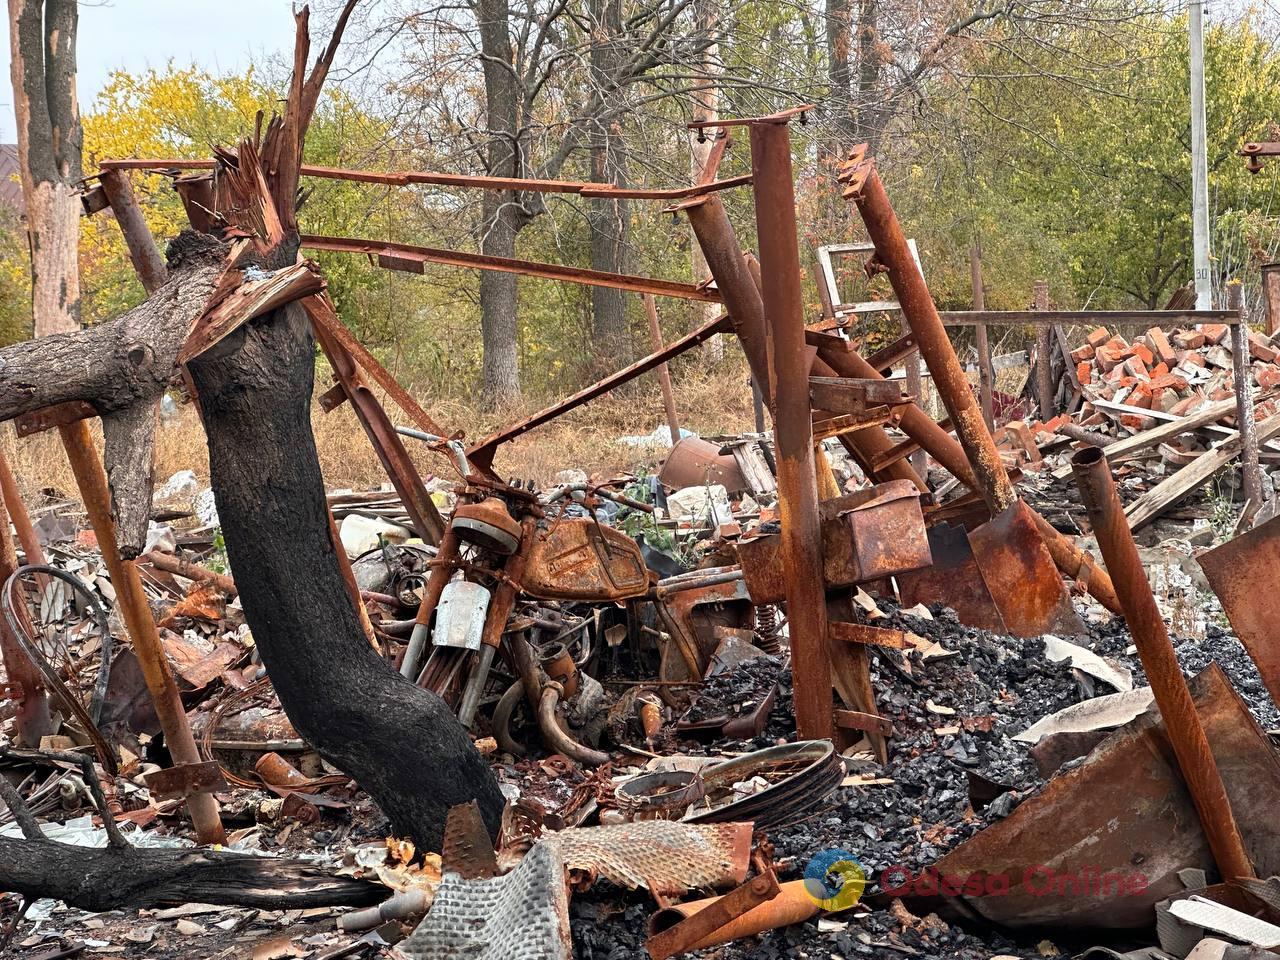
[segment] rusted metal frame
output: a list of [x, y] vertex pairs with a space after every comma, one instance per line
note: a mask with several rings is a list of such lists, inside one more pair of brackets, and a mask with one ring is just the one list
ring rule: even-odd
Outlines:
[[686, 123], [686, 129], [695, 130], [717, 128], [728, 128], [736, 126], [754, 126], [766, 124], [785, 125], [793, 118], [798, 117], [804, 122], [805, 114], [814, 109], [814, 104], [803, 104], [768, 115], [750, 118], [733, 118], [711, 119]]
[[1208, 323], [1231, 325], [1240, 322], [1237, 312], [1230, 310], [1155, 310], [1109, 311], [1028, 310], [1024, 311], [938, 311], [944, 326], [953, 327], [974, 326], [980, 323], [995, 326], [1086, 324], [1108, 326], [1120, 324], [1144, 324], [1148, 326], [1167, 326], [1182, 327]]
[[886, 269], [906, 320], [914, 333], [937, 390], [956, 427], [958, 437], [983, 496], [994, 515], [1016, 503], [1018, 496], [1006, 473], [997, 447], [982, 417], [980, 408], [954, 351], [931, 295], [907, 245], [906, 239], [874, 165], [870, 160], [858, 156], [851, 165], [850, 176], [861, 181], [861, 186], [851, 185], [852, 197], [876, 248], [875, 260]]
[[[1233, 362], [1233, 384], [1236, 402], [1236, 413], [1241, 445], [1241, 463], [1244, 497], [1246, 502], [1243, 511], [1247, 522], [1262, 507], [1263, 491], [1251, 379], [1250, 347], [1248, 339], [1249, 331], [1245, 323], [1230, 327]], [[1227, 286], [1229, 305], [1243, 316], [1243, 301], [1242, 286], [1238, 281]]]
[[[744, 175], [718, 180], [710, 180], [686, 187], [663, 189], [625, 188], [601, 183], [411, 171], [381, 172], [303, 164], [300, 171], [302, 176], [395, 186], [428, 185], [537, 193], [563, 193], [594, 197], [625, 199], [677, 200], [744, 185], [750, 182], [749, 176]], [[99, 168], [104, 172], [132, 170], [181, 171], [214, 170], [215, 160], [149, 159], [103, 160]]]
[[488, 270], [607, 288], [714, 303], [720, 302], [720, 296], [715, 290], [697, 285], [570, 266], [389, 242], [350, 238], [342, 238], [303, 234], [300, 243], [309, 249], [373, 255], [392, 253], [406, 258], [462, 268]]
[[18, 542], [22, 547], [26, 565], [46, 563], [42, 547], [32, 525], [29, 514], [20, 494], [16, 479], [4, 455], [0, 452], [0, 505], [7, 508], [8, 515], [15, 528]]
[[[16, 723], [19, 742], [26, 746], [37, 747], [42, 737], [52, 732], [49, 697], [37, 666], [26, 653], [20, 641], [11, 631], [6, 620], [0, 617], [0, 660], [4, 664], [8, 690], [0, 689], [0, 695], [17, 703]], [[10, 511], [6, 508], [12, 501], [8, 490], [1, 490], [0, 495], [0, 585], [5, 584], [18, 568], [17, 552], [9, 530]], [[21, 625], [25, 628], [29, 622], [29, 614], [25, 606], [19, 606], [15, 611]], [[36, 562], [28, 558], [27, 563]]]
[[808, 384], [811, 363], [804, 341], [804, 317], [789, 128], [785, 122], [767, 121], [749, 125], [760, 266], [765, 279], [761, 294], [768, 322], [765, 348], [773, 397], [778, 496], [792, 655], [795, 713], [799, 735], [808, 739], [826, 739], [834, 735], [831, 668], [827, 652], [827, 613], [822, 571], [821, 536], [813, 444], [813, 429]]
[[1262, 142], [1248, 142], [1237, 153], [1246, 158], [1246, 168], [1252, 173], [1259, 173], [1263, 168], [1263, 157], [1269, 157], [1280, 156], [1280, 142]]
[[[122, 559], [117, 546], [107, 479], [86, 423], [80, 421], [59, 427], [64, 447], [116, 594], [116, 598], [175, 766], [199, 764], [201, 760], [134, 562]], [[188, 798], [187, 804], [199, 841], [208, 844], [226, 842], [215, 797], [209, 793], [195, 793]]]
[[468, 460], [475, 466], [487, 468], [491, 465], [496, 448], [551, 420], [587, 403], [682, 354], [716, 334], [730, 328], [729, 316], [721, 315], [654, 353], [552, 405], [478, 441], [467, 450]]
[[774, 871], [770, 870], [745, 883], [672, 926], [649, 937], [645, 945], [651, 960], [664, 960], [688, 952], [697, 944], [712, 937], [716, 932], [753, 909], [777, 897], [780, 890]]
[[342, 386], [419, 536], [428, 544], [439, 544], [444, 532], [444, 522], [385, 411], [361, 376], [355, 360], [333, 336], [323, 317], [328, 309], [327, 302], [316, 298], [308, 298], [302, 302], [310, 318], [316, 339], [329, 361], [336, 379]]
[[1280, 332], [1280, 263], [1264, 263], [1261, 268], [1262, 296], [1264, 307], [1265, 329], [1267, 336], [1273, 336]]
[[134, 269], [147, 292], [152, 292], [164, 283], [167, 277], [167, 265], [157, 246], [134, 195], [127, 173], [120, 170], [105, 170], [101, 175], [101, 183], [123, 236]]
[[312, 304], [308, 311], [313, 321], [322, 324], [329, 335], [349, 353], [362, 368], [390, 395], [393, 400], [418, 428], [428, 433], [443, 437], [448, 437], [451, 433], [436, 423], [414, 399], [358, 340], [341, 321], [333, 304], [326, 296], [320, 298], [323, 304]]
[[[664, 409], [668, 424], [672, 445], [681, 438], [671, 378], [667, 364], [663, 362], [656, 367], [662, 394]], [[643, 295], [642, 298], [649, 325], [651, 346], [654, 353], [661, 353], [664, 348], [661, 327], [654, 298], [650, 295]]]
[[1121, 602], [1126, 622], [1137, 649], [1172, 746], [1222, 878], [1227, 881], [1254, 876], [1223, 782], [1137, 551], [1106, 458], [1098, 448], [1086, 448], [1072, 457], [1072, 467], [1099, 546]]
[[[441, 539], [436, 558], [432, 561], [430, 574], [416, 615], [413, 629], [399, 668], [401, 675], [415, 682], [421, 671], [420, 667], [430, 634], [431, 619], [437, 607], [444, 588], [452, 577], [460, 557], [460, 540], [450, 525]], [[530, 704], [535, 703], [535, 698], [530, 698]]]
[[[1107, 573], [1094, 562], [1091, 556], [1036, 513], [1037, 526], [1059, 569], [1071, 577], [1111, 612], [1119, 614], [1121, 610]], [[979, 493], [979, 488], [963, 449], [957, 440], [914, 403], [906, 408], [899, 427], [969, 489]], [[835, 352], [819, 350], [819, 362], [824, 362], [839, 375], [854, 377], [879, 377], [880, 373], [856, 352]], [[885, 438], [886, 449], [893, 445]]]
[[[714, 182], [725, 152], [732, 143], [732, 139], [727, 130], [722, 130], [715, 135], [713, 143], [695, 184], [701, 185]], [[698, 139], [703, 139], [705, 135]]]
[[[1036, 324], [1036, 363], [1035, 370], [1040, 421], [1047, 421], [1054, 415], [1056, 390], [1052, 375], [1052, 328], [1045, 324]], [[1036, 311], [1043, 313], [1049, 309], [1048, 281], [1037, 280], [1034, 285], [1034, 299]]]
[[865, 358], [867, 363], [886, 376], [892, 368], [918, 352], [918, 346], [914, 335], [908, 333], [892, 343]]
[[537, 532], [537, 518], [531, 515], [521, 520], [521, 541], [519, 547], [504, 563], [501, 580], [493, 593], [483, 626], [479, 651], [466, 685], [458, 711], [459, 722], [465, 727], [469, 727], [477, 710], [495, 653], [501, 645], [504, 631], [519, 594], [526, 569], [535, 544]]

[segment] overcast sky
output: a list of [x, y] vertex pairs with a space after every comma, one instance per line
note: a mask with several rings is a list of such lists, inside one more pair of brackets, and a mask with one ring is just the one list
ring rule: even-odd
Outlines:
[[[290, 0], [96, 0], [81, 3], [78, 36], [78, 94], [82, 113], [87, 113], [113, 70], [141, 71], [150, 66], [163, 67], [170, 59], [180, 66], [196, 65], [214, 72], [236, 71], [293, 48], [294, 25]], [[16, 142], [12, 95], [7, 19], [4, 32], [4, 71], [0, 79], [0, 143]]]

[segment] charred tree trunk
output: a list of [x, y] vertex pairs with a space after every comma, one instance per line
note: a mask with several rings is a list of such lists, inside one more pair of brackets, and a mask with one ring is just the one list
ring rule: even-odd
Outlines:
[[193, 902], [257, 907], [264, 909], [297, 909], [332, 905], [367, 906], [383, 901], [392, 892], [377, 882], [333, 876], [324, 870], [308, 863], [208, 850], [181, 850], [125, 847], [86, 848], [43, 839], [17, 839], [0, 836], [0, 889], [20, 893], [27, 899], [54, 898], [78, 908], [98, 912], [111, 910]]
[[35, 336], [78, 330], [80, 323], [80, 298], [78, 264], [80, 202], [76, 192], [82, 175], [82, 134], [75, 91], [75, 44], [78, 15], [76, 0], [9, 0], [11, 70], [17, 126], [19, 160], [32, 265], [32, 296]]
[[245, 325], [189, 364], [199, 394], [209, 445], [212, 484], [228, 554], [255, 642], [289, 720], [323, 757], [356, 780], [379, 804], [397, 834], [411, 837], [420, 850], [439, 850], [447, 811], [451, 806], [477, 798], [488, 827], [496, 832], [504, 802], [492, 774], [443, 700], [402, 678], [367, 644], [343, 583], [327, 521], [324, 489], [309, 418], [314, 366], [314, 344], [303, 308], [295, 303]]

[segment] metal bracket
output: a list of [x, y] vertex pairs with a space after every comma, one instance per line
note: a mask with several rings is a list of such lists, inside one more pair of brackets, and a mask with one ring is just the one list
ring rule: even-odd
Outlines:
[[216, 760], [195, 763], [181, 764], [144, 775], [144, 779], [150, 792], [158, 799], [184, 799], [196, 793], [209, 793], [229, 787]]

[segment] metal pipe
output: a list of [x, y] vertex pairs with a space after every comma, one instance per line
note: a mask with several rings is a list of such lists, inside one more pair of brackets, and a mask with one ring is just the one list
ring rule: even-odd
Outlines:
[[1241, 312], [1241, 323], [1230, 326], [1233, 358], [1233, 387], [1236, 395], [1238, 427], [1241, 445], [1241, 464], [1246, 518], [1251, 518], [1262, 506], [1263, 490], [1250, 374], [1251, 370], [1248, 330], [1244, 314], [1242, 284], [1237, 280], [1227, 285], [1228, 306]]
[[450, 525], [445, 530], [436, 558], [431, 563], [432, 569], [415, 620], [414, 626], [400, 668], [401, 675], [412, 681], [417, 678], [424, 651], [430, 638], [430, 623], [444, 588], [453, 574], [460, 552], [460, 542]]
[[102, 186], [124, 238], [131, 262], [145, 290], [150, 293], [161, 287], [167, 278], [167, 267], [137, 202], [127, 173], [121, 170], [103, 170], [100, 176]]
[[[671, 377], [667, 364], [663, 362], [657, 367], [657, 371], [662, 394], [664, 407], [672, 444], [676, 443], [680, 438], [680, 432]], [[664, 346], [659, 318], [654, 297], [650, 294], [643, 294], [642, 298], [649, 325], [652, 350], [656, 353], [661, 352]]]
[[1056, 431], [1071, 439], [1096, 447], [1104, 449], [1116, 442], [1118, 438], [1108, 436], [1091, 431], [1077, 424], [1069, 423], [1058, 427]]
[[1097, 541], [1122, 603], [1126, 623], [1131, 633], [1183, 777], [1195, 805], [1209, 845], [1224, 882], [1254, 876], [1223, 782], [1145, 573], [1117, 493], [1109, 464], [1100, 448], [1087, 448], [1076, 453], [1070, 462]]
[[557, 683], [553, 681], [547, 683], [542, 690], [538, 707], [538, 720], [547, 748], [581, 764], [589, 766], [600, 766], [612, 759], [609, 754], [588, 747], [576, 741], [561, 727], [556, 711], [563, 695], [563, 688]]
[[517, 680], [510, 685], [499, 700], [494, 710], [491, 723], [494, 737], [499, 749], [515, 757], [523, 757], [527, 752], [521, 743], [515, 740], [510, 731], [510, 726], [516, 707], [524, 698], [523, 682]]
[[[806, 922], [822, 912], [818, 902], [806, 888], [804, 879], [779, 884], [778, 896], [757, 906], [721, 927], [709, 936], [688, 946], [688, 950], [701, 950], [764, 933], [768, 931]], [[670, 928], [718, 902], [722, 897], [712, 897], [706, 899], [670, 905], [654, 913], [649, 922], [649, 932], [651, 936]]]
[[[1093, 559], [1070, 538], [1058, 531], [1046, 520], [1033, 510], [1037, 527], [1059, 570], [1071, 577], [1110, 612], [1117, 614], [1122, 612], [1109, 576]], [[906, 407], [899, 425], [902, 430], [972, 491], [980, 492], [977, 479], [960, 443], [919, 407], [914, 404]], [[824, 360], [842, 377], [884, 379], [881, 373], [854, 351], [836, 351], [819, 347], [819, 359]]]
[[885, 267], [903, 313], [917, 341], [936, 388], [950, 417], [978, 485], [978, 491], [994, 515], [1015, 503], [1018, 496], [1006, 473], [997, 447], [983, 419], [980, 407], [953, 349], [929, 290], [916, 264], [874, 164], [869, 166], [863, 187], [853, 197], [876, 250], [876, 260]]
[[765, 281], [761, 294], [768, 322], [766, 344], [768, 391], [774, 400], [774, 426], [782, 553], [791, 642], [795, 711], [798, 734], [805, 739], [826, 739], [834, 736], [831, 669], [827, 651], [827, 622], [809, 386], [810, 355], [805, 342], [804, 316], [789, 129], [786, 123], [768, 121], [749, 124], [754, 194], [761, 271]]
[[[122, 558], [117, 546], [106, 475], [92, 441], [87, 423], [82, 420], [58, 427], [67, 456], [116, 594], [117, 604], [132, 640], [135, 653], [175, 765], [199, 764], [201, 760], [135, 564]], [[221, 844], [226, 840], [216, 800], [211, 792], [192, 793], [187, 799], [187, 806], [199, 841], [204, 844]]]
[[4, 455], [0, 452], [0, 497], [7, 509], [9, 517], [13, 524], [27, 565], [44, 565], [46, 561], [41, 544], [35, 532], [14, 475]]

